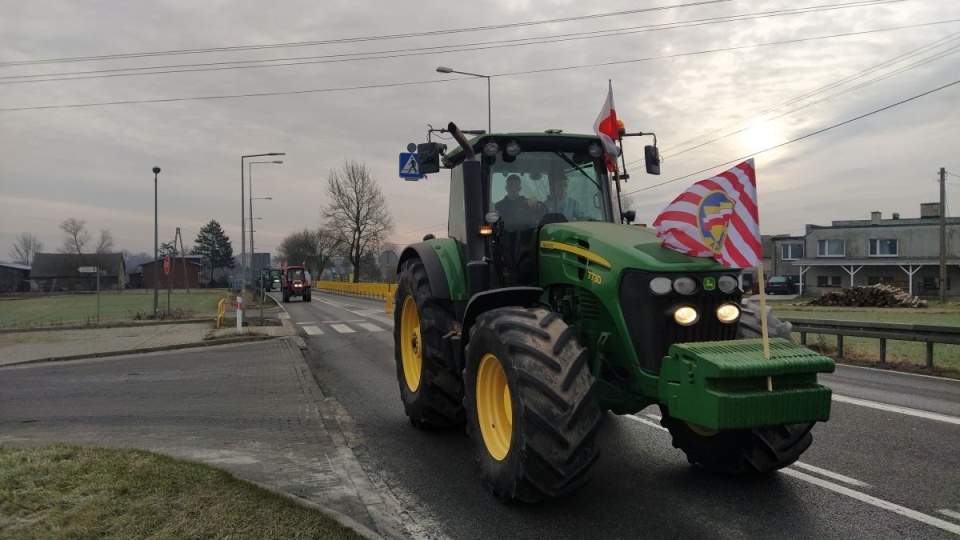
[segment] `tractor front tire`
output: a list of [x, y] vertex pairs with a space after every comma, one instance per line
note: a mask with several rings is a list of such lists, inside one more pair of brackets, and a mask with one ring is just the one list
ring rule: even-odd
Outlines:
[[421, 259], [413, 259], [405, 262], [399, 275], [395, 298], [395, 315], [394, 334], [397, 375], [405, 412], [414, 426], [422, 428], [445, 428], [463, 424], [464, 419], [462, 380], [454, 365], [453, 358], [445, 358], [442, 337], [455, 328], [455, 321], [452, 303], [449, 299], [442, 299], [432, 296], [428, 275]]
[[311, 302], [311, 296], [312, 292], [310, 290], [306, 290], [308, 291], [305, 291], [302, 297], [303, 301], [310, 302]]
[[[683, 451], [691, 463], [710, 471], [735, 474], [772, 472], [794, 463], [812, 443], [811, 430], [815, 423], [790, 424], [749, 429], [716, 431], [707, 429], [670, 417], [666, 408], [661, 404], [661, 425], [669, 430], [673, 439], [673, 446]], [[738, 329], [738, 339], [749, 339], [761, 337], [760, 305], [752, 301], [743, 301], [741, 308], [741, 316]], [[768, 305], [765, 313], [769, 336], [792, 340], [790, 323], [776, 318]]]
[[288, 290], [284, 290], [282, 294], [283, 294], [283, 301], [284, 303], [288, 303], [290, 300], [290, 294]]
[[601, 420], [601, 415], [595, 391], [595, 380], [588, 367], [589, 352], [578, 343], [575, 328], [567, 325], [557, 313], [538, 308], [505, 307], [492, 310], [481, 315], [471, 329], [466, 354], [464, 378], [467, 430], [473, 443], [482, 481], [495, 496], [506, 502], [532, 503], [565, 495], [584, 485], [599, 455], [596, 439]]

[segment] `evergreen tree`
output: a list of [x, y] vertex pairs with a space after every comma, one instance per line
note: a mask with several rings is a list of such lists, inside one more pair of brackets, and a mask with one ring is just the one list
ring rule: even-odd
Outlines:
[[208, 224], [202, 227], [196, 239], [192, 254], [204, 255], [204, 267], [210, 267], [210, 281], [212, 282], [215, 269], [224, 267], [229, 268], [234, 268], [233, 249], [229, 238], [225, 234], [220, 224], [215, 220], [211, 220]]

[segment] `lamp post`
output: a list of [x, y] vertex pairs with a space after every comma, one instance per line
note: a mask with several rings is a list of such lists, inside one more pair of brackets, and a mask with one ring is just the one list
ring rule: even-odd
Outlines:
[[158, 320], [159, 312], [158, 306], [159, 284], [158, 247], [158, 190], [157, 186], [158, 182], [158, 175], [161, 170], [160, 167], [155, 166], [152, 170], [155, 176], [154, 182], [155, 186], [155, 226], [154, 265], [153, 269], [154, 277], [154, 291], [153, 318]]
[[[273, 152], [264, 154], [241, 155], [241, 244], [242, 248], [241, 261], [242, 265], [246, 265], [246, 240], [245, 224], [246, 220], [245, 215], [245, 181], [244, 160], [247, 158], [271, 156], [281, 156], [286, 154], [284, 153]], [[242, 270], [242, 280], [240, 293], [242, 297], [246, 289], [246, 266]], [[242, 328], [242, 314], [241, 319], [238, 323], [238, 328]], [[245, 306], [243, 311], [245, 314]]]
[[[248, 173], [249, 195], [249, 219], [251, 220], [250, 227], [250, 241], [251, 263], [251, 277], [252, 279], [256, 269], [254, 263], [255, 256], [253, 228], [253, 201], [254, 199], [252, 191], [252, 164], [282, 164], [283, 160], [275, 160], [273, 161], [256, 161], [248, 162]], [[272, 200], [272, 198], [262, 198], [265, 199]]]
[[448, 74], [454, 73], [484, 78], [487, 78], [488, 102], [488, 133], [492, 133], [491, 110], [491, 76], [460, 71], [454, 70], [448, 67], [441, 66], [436, 68], [436, 72]]

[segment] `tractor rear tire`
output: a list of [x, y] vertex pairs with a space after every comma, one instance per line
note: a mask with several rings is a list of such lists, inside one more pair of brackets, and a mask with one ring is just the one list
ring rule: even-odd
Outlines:
[[[670, 417], [666, 408], [661, 404], [661, 425], [669, 430], [673, 439], [673, 446], [686, 454], [689, 462], [710, 471], [735, 474], [772, 472], [794, 463], [812, 443], [811, 430], [815, 423], [806, 423], [771, 426], [749, 429], [716, 431], [707, 429]], [[738, 329], [738, 339], [749, 339], [761, 337], [760, 305], [752, 301], [743, 301], [741, 308], [741, 317]], [[778, 319], [767, 306], [766, 315], [769, 336], [791, 340], [791, 323]]]
[[471, 329], [464, 374], [467, 430], [473, 443], [482, 481], [489, 490], [502, 501], [532, 503], [565, 495], [579, 488], [589, 480], [589, 472], [599, 456], [596, 439], [601, 420], [593, 376], [588, 369], [589, 352], [578, 343], [575, 328], [564, 323], [559, 314], [540, 308], [505, 307], [482, 313]]
[[442, 299], [432, 296], [428, 275], [421, 259], [413, 259], [405, 262], [399, 275], [395, 298], [394, 323], [395, 358], [402, 402], [406, 413], [413, 425], [420, 428], [445, 428], [460, 425], [464, 422], [463, 397], [463, 387], [461, 375], [456, 369], [452, 358], [445, 358], [442, 337], [455, 329], [455, 318], [452, 303], [449, 299]]
[[283, 293], [283, 301], [284, 303], [288, 303], [290, 300], [290, 294], [288, 290], [284, 290]]

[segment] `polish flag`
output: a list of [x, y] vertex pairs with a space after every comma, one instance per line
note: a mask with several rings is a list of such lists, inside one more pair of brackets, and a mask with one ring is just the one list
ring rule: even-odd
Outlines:
[[620, 153], [615, 141], [619, 139], [619, 131], [616, 112], [612, 92], [612, 81], [608, 81], [609, 88], [605, 103], [594, 125], [594, 131], [601, 139], [605, 152], [615, 158]]

